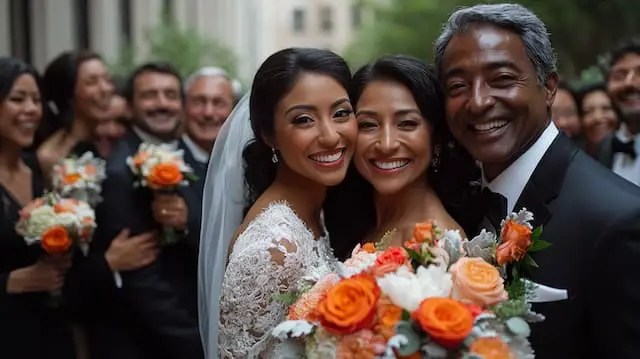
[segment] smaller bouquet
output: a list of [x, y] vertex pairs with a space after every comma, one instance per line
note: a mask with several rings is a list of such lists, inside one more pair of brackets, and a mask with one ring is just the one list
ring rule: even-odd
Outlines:
[[[302, 287], [288, 300], [289, 310], [286, 320], [275, 328], [271, 334], [281, 340], [303, 338], [305, 357], [310, 358], [466, 358], [503, 358], [507, 359], [533, 358], [533, 350], [527, 338], [530, 334], [530, 323], [540, 322], [545, 318], [532, 311], [528, 298], [535, 289], [534, 284], [519, 277], [526, 264], [534, 263], [529, 254], [550, 245], [538, 239], [541, 229], [533, 231], [530, 222], [533, 218], [532, 213], [525, 210], [507, 217], [503, 222], [499, 238], [483, 230], [479, 235], [471, 240], [464, 239], [458, 231], [443, 231], [430, 222], [416, 224], [413, 237], [401, 247], [379, 248], [372, 244], [356, 247], [350, 259], [338, 264], [338, 271], [324, 276], [313, 285]], [[506, 276], [506, 264], [514, 265], [512, 279]]]
[[[79, 248], [83, 254], [87, 255], [94, 230], [96, 226], [94, 210], [86, 203], [75, 199], [63, 198], [56, 194], [52, 193], [34, 200], [20, 211], [20, 217], [16, 226], [17, 233], [21, 235], [29, 246], [38, 243], [47, 254], [53, 256], [66, 254], [74, 248]], [[52, 293], [53, 299], [57, 301], [60, 296], [60, 291]]]
[[[193, 174], [193, 169], [183, 160], [183, 150], [175, 150], [165, 144], [157, 145], [146, 143], [142, 143], [139, 147], [138, 152], [133, 156], [127, 158], [127, 163], [137, 180], [134, 186], [141, 187], [146, 187], [153, 191], [168, 193], [173, 193], [181, 186], [187, 186], [190, 181], [197, 180]], [[174, 228], [165, 227], [163, 245], [173, 244], [178, 240], [178, 236]]]
[[94, 207], [101, 201], [101, 183], [106, 178], [105, 169], [105, 161], [99, 158], [94, 157], [93, 153], [87, 152], [79, 157], [74, 156], [63, 159], [54, 166], [52, 177], [53, 190], [62, 196], [76, 199], [85, 202]]

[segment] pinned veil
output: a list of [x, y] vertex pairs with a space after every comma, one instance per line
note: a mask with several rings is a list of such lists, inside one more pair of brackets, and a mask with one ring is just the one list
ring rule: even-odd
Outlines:
[[198, 309], [200, 333], [206, 358], [218, 358], [219, 305], [222, 283], [224, 276], [228, 248], [232, 238], [242, 222], [246, 194], [242, 153], [245, 147], [254, 137], [250, 122], [249, 102], [249, 91], [239, 102], [223, 125], [217, 138], [211, 155], [204, 185], [201, 232], [198, 267]]

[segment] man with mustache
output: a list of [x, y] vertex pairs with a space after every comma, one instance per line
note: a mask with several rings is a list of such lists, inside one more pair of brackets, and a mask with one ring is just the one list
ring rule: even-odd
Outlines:
[[599, 161], [622, 177], [635, 184], [640, 186], [640, 159], [638, 155], [640, 151], [640, 115], [640, 36], [622, 41], [610, 54], [610, 61], [607, 76], [607, 84], [608, 90], [615, 104], [620, 110], [622, 116], [619, 130], [614, 134], [604, 139], [598, 147], [596, 154]]
[[[102, 346], [94, 351], [97, 358], [165, 359], [201, 359], [203, 355], [197, 327], [197, 295], [196, 278], [198, 238], [199, 230], [190, 231], [189, 207], [185, 199], [190, 193], [181, 187], [176, 194], [163, 194], [153, 193], [147, 188], [134, 186], [135, 179], [126, 162], [127, 157], [134, 155], [142, 142], [157, 144], [163, 143], [175, 148], [187, 149], [179, 138], [183, 110], [183, 90], [181, 78], [175, 69], [164, 63], [147, 63], [137, 68], [128, 81], [124, 94], [131, 117], [131, 128], [115, 146], [107, 162], [107, 178], [103, 183], [102, 195], [104, 199], [96, 211], [98, 226], [94, 240], [94, 251], [107, 248], [111, 239], [124, 228], [128, 228], [132, 235], [160, 229], [164, 226], [172, 227], [181, 233], [181, 239], [176, 243], [163, 247], [156, 261], [139, 269], [119, 273], [122, 281], [113, 301], [111, 319], [113, 331], [102, 336], [119, 343]], [[185, 161], [192, 163], [189, 152], [185, 150]], [[198, 214], [197, 227], [200, 219]]]
[[530, 339], [537, 358], [604, 358], [613, 359], [640, 358], [640, 280], [636, 270], [640, 257], [640, 189], [608, 171], [579, 149], [572, 140], [558, 130], [551, 120], [551, 108], [559, 85], [554, 53], [545, 24], [531, 11], [518, 4], [491, 4], [463, 8], [452, 14], [435, 44], [435, 61], [444, 91], [447, 122], [454, 137], [482, 166], [483, 199], [480, 204], [487, 221], [496, 229], [507, 214], [526, 208], [534, 214], [533, 227], [544, 226], [541, 239], [551, 243], [550, 247], [531, 255], [539, 266], [530, 270], [531, 281], [559, 290], [532, 298], [532, 310], [546, 316], [545, 322], [533, 324]]

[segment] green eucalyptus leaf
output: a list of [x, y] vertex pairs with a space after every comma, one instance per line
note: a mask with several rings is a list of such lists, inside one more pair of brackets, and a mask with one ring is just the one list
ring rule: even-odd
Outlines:
[[530, 336], [531, 332], [531, 329], [529, 325], [525, 320], [520, 317], [514, 317], [507, 320], [505, 324], [510, 331], [514, 334], [518, 336], [526, 338]]
[[[408, 356], [413, 354], [419, 351], [421, 347], [421, 336], [414, 329], [410, 322], [401, 321], [396, 328], [396, 332], [398, 335], [402, 335], [407, 339], [407, 343], [401, 346], [397, 350], [397, 354], [401, 356]], [[401, 323], [405, 323], [409, 325], [401, 325]]]

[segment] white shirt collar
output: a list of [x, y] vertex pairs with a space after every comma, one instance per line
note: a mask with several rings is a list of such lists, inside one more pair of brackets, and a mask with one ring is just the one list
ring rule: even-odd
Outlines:
[[186, 146], [190, 151], [196, 161], [207, 165], [209, 158], [209, 154], [195, 143], [188, 135], [185, 134], [181, 137]]
[[525, 187], [538, 164], [559, 133], [557, 128], [552, 121], [543, 132], [533, 145], [505, 170], [492, 181], [488, 183], [483, 172], [483, 187], [488, 187], [491, 191], [502, 194], [507, 200], [507, 213], [513, 212], [516, 204]]
[[639, 140], [640, 138], [640, 134], [632, 135], [628, 129], [627, 125], [625, 123], [621, 123], [617, 132], [616, 131], [616, 135], [621, 141], [626, 142], [633, 140]]
[[178, 148], [178, 142], [177, 140], [167, 141], [163, 141], [155, 136], [152, 135], [136, 126], [132, 126], [133, 132], [140, 137], [140, 139], [144, 142], [156, 145], [162, 144], [166, 144], [174, 148]]

